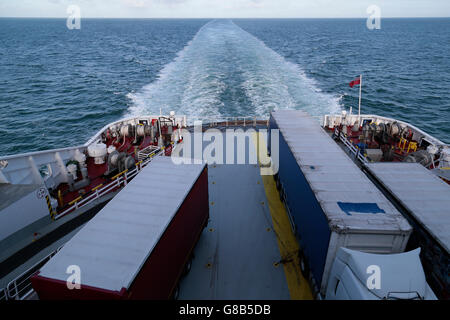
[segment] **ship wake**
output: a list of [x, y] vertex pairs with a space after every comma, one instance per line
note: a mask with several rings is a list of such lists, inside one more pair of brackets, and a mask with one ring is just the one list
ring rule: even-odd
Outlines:
[[339, 98], [320, 91], [313, 79], [307, 77], [299, 66], [286, 60], [255, 37], [242, 29], [231, 21], [223, 20], [214, 20], [203, 26], [183, 50], [179, 52], [175, 60], [165, 66], [159, 74], [157, 80], [145, 86], [137, 92], [127, 94], [130, 100], [129, 115], [159, 114], [160, 110], [165, 114], [172, 110], [186, 115], [191, 119], [206, 118], [217, 119], [235, 116], [254, 116], [265, 119], [273, 109], [300, 109], [316, 116], [340, 110]]

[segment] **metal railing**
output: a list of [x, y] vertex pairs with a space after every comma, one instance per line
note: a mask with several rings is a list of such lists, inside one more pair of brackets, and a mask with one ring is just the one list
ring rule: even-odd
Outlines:
[[337, 137], [339, 137], [340, 141], [344, 144], [355, 157], [357, 159], [361, 162], [361, 163], [366, 164], [369, 162], [365, 156], [361, 153], [361, 149], [357, 147], [356, 147], [342, 134], [341, 133], [338, 128], [336, 128], [334, 134]]
[[328, 126], [330, 122], [329, 118], [333, 119], [332, 125], [337, 126], [344, 123], [345, 120], [348, 123], [353, 123], [356, 121], [361, 125], [366, 121], [378, 123], [390, 123], [397, 122], [403, 126], [411, 129], [424, 138], [428, 143], [433, 144], [439, 146], [447, 146], [449, 145], [432, 136], [418, 128], [410, 123], [397, 119], [391, 118], [370, 114], [360, 115], [360, 116], [353, 114], [348, 114], [344, 117], [343, 115], [332, 115], [328, 114], [323, 117], [322, 125], [324, 128]]
[[[101, 187], [99, 186], [93, 189], [94, 193], [83, 199], [75, 199], [73, 205], [54, 218], [57, 219], [67, 214], [73, 210], [83, 207], [118, 187], [125, 186], [129, 180], [136, 176], [147, 164], [151, 162], [154, 157], [162, 155], [165, 151], [165, 148], [161, 148], [148, 156], [148, 158], [138, 162], [136, 168], [130, 171], [126, 170], [113, 177], [113, 181], [106, 185]], [[62, 247], [61, 246], [28, 269], [13, 280], [9, 282], [6, 288], [0, 290], [0, 300], [23, 300], [30, 296], [34, 291], [31, 285], [30, 277], [37, 271], [57, 253]]]
[[188, 127], [194, 126], [196, 121], [201, 121], [203, 126], [207, 126], [212, 127], [222, 125], [226, 127], [231, 126], [244, 126], [242, 127], [251, 126], [255, 126], [255, 127], [259, 124], [264, 123], [267, 127], [269, 124], [269, 119], [260, 119], [256, 116], [240, 116], [238, 117], [203, 117], [193, 118], [189, 123]]
[[[148, 155], [146, 159], [142, 160], [137, 163], [136, 168], [130, 171], [126, 170], [118, 174], [111, 179], [114, 180], [105, 186], [100, 185], [93, 189], [94, 193], [90, 194], [85, 198], [78, 198], [73, 201], [73, 205], [59, 214], [54, 219], [58, 219], [74, 210], [83, 207], [115, 189], [127, 184], [127, 182], [138, 174], [147, 164], [151, 162], [154, 157], [162, 155], [165, 151], [165, 148], [163, 147]], [[42, 259], [13, 280], [9, 282], [6, 288], [0, 290], [0, 300], [24, 300], [34, 291], [31, 285], [30, 277], [36, 272], [62, 248], [62, 246]]]
[[1, 289], [0, 290], [0, 301], [4, 301], [8, 300], [8, 298], [7, 293], [5, 288]]
[[[32, 288], [30, 279], [33, 274], [37, 271], [57, 253], [62, 247], [62, 246], [57, 249], [49, 254], [17, 277], [13, 280], [8, 283], [7, 287], [3, 290], [6, 296], [5, 300], [24, 300], [34, 292], [34, 289]], [[0, 294], [0, 301], [1, 299], [1, 292]]]
[[137, 160], [139, 161], [144, 160], [149, 157], [149, 155], [153, 153], [158, 151], [159, 147], [158, 147], [151, 145], [153, 146], [149, 146], [139, 151], [138, 150], [137, 156]]
[[95, 201], [105, 195], [115, 190], [127, 185], [128, 181], [137, 175], [147, 164], [151, 162], [154, 157], [158, 156], [163, 154], [165, 148], [161, 148], [148, 155], [148, 157], [138, 162], [133, 170], [129, 171], [128, 169], [121, 172], [113, 177], [111, 182], [105, 185], [100, 185], [92, 189], [93, 192], [83, 198], [81, 196], [69, 203], [70, 207], [55, 216], [54, 219], [56, 220], [70, 213]]
[[[202, 126], [211, 127], [219, 126], [221, 125], [226, 127], [233, 126], [239, 126], [248, 127], [246, 126], [252, 127], [251, 126], [255, 127], [258, 125], [263, 125], [269, 127], [269, 123], [270, 119], [266, 118], [259, 118], [256, 116], [236, 116], [232, 117], [200, 117], [192, 119], [187, 127], [193, 127], [195, 121], [202, 121]], [[321, 122], [323, 121], [323, 116], [309, 116], [312, 118]]]

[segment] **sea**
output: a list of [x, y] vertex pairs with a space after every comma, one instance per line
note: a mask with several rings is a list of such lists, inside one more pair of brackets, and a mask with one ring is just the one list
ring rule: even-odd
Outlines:
[[370, 30], [363, 19], [81, 19], [81, 29], [68, 30], [65, 19], [31, 19], [1, 18], [0, 26], [0, 156], [83, 144], [95, 133], [110, 122], [134, 115], [175, 113], [187, 115], [189, 119], [216, 119], [238, 116], [268, 118], [270, 111], [276, 109], [295, 109], [304, 110], [314, 116], [358, 109], [359, 87], [351, 88], [348, 83], [363, 74], [361, 111], [408, 121], [445, 142], [450, 143], [450, 18], [420, 19], [382, 19], [380, 29]]

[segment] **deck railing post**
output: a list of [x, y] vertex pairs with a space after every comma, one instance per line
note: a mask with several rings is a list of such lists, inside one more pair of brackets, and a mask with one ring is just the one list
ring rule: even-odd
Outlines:
[[14, 292], [15, 292], [14, 296], [10, 295], [10, 297], [12, 297], [16, 300], [18, 300], [18, 293], [17, 280], [14, 280], [13, 285], [14, 283]]

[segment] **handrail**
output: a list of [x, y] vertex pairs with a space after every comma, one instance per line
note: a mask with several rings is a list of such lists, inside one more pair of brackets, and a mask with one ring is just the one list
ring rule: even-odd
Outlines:
[[255, 126], [257, 121], [267, 121], [270, 119], [266, 118], [259, 118], [256, 116], [237, 116], [239, 117], [233, 116], [234, 117], [229, 116], [231, 117], [193, 117], [189, 122], [193, 124], [189, 124], [187, 127], [193, 126], [194, 121], [200, 121], [204, 122], [203, 125], [217, 125], [218, 123], [225, 122], [227, 127], [228, 126], [236, 126], [239, 122], [243, 122], [244, 126], [249, 125], [250, 125], [252, 122]]
[[349, 150], [361, 163], [366, 164], [369, 162], [367, 158], [361, 153], [361, 149], [356, 147], [342, 134], [338, 128], [336, 128], [334, 133], [335, 137], [336, 135], [340, 140]]
[[[61, 246], [51, 253], [40, 260], [31, 267], [18, 276], [14, 279], [8, 283], [7, 287], [4, 290], [6, 294], [6, 299], [21, 300], [25, 299], [34, 291], [31, 285], [30, 279], [33, 274], [38, 270], [59, 251], [63, 247]], [[1, 295], [0, 298], [1, 301]]]
[[[25, 299], [34, 291], [29, 280], [34, 273], [36, 271], [58, 252], [62, 247], [62, 246], [57, 249], [42, 259], [10, 282], [8, 284], [6, 288], [0, 289], [0, 301], [10, 299], [21, 300]], [[126, 184], [127, 181], [135, 176], [156, 156], [160, 155], [165, 151], [161, 150], [144, 160], [139, 162], [136, 168], [127, 174], [128, 170], [126, 170], [115, 180], [104, 186], [101, 184], [92, 189], [95, 193], [92, 194], [78, 202], [80, 197], [74, 200], [75, 204], [54, 218], [58, 219], [72, 210], [86, 205], [104, 195], [123, 183]], [[84, 200], [85, 203], [81, 204]], [[124, 173], [126, 177], [123, 176]]]
[[0, 289], [0, 301], [4, 301], [8, 300], [8, 296], [7, 293], [6, 288], [2, 288], [4, 289]]
[[98, 189], [104, 185], [102, 184], [100, 184], [95, 187], [90, 190], [93, 191], [94, 191]]
[[136, 168], [130, 171], [127, 169], [121, 172], [113, 177], [111, 182], [105, 185], [101, 184], [92, 189], [94, 192], [83, 198], [82, 196], [81, 196], [69, 203], [70, 207], [66, 209], [62, 212], [56, 215], [54, 218], [56, 220], [68, 214], [74, 210], [78, 209], [87, 205], [100, 198], [115, 189], [127, 184], [127, 182], [139, 173], [154, 157], [162, 154], [165, 151], [161, 148], [160, 150], [152, 153], [145, 159], [137, 163]]
[[448, 146], [450, 145], [438, 139], [425, 132], [414, 125], [408, 122], [402, 120], [371, 114], [363, 114], [359, 116], [355, 114], [348, 114], [344, 117], [343, 115], [335, 114], [328, 114], [323, 116], [323, 128], [329, 123], [328, 119], [333, 118], [339, 120], [340, 124], [346, 118], [352, 121], [357, 120], [361, 124], [365, 120], [371, 120], [389, 122], [396, 122], [408, 127], [420, 134], [431, 143], [437, 145]]
[[128, 172], [128, 169], [125, 170], [112, 177], [111, 180], [114, 180], [120, 176], [121, 176], [127, 172]]
[[82, 199], [82, 196], [79, 196], [79, 197], [75, 199], [70, 202], [69, 201], [69, 205], [71, 205], [77, 202]]

